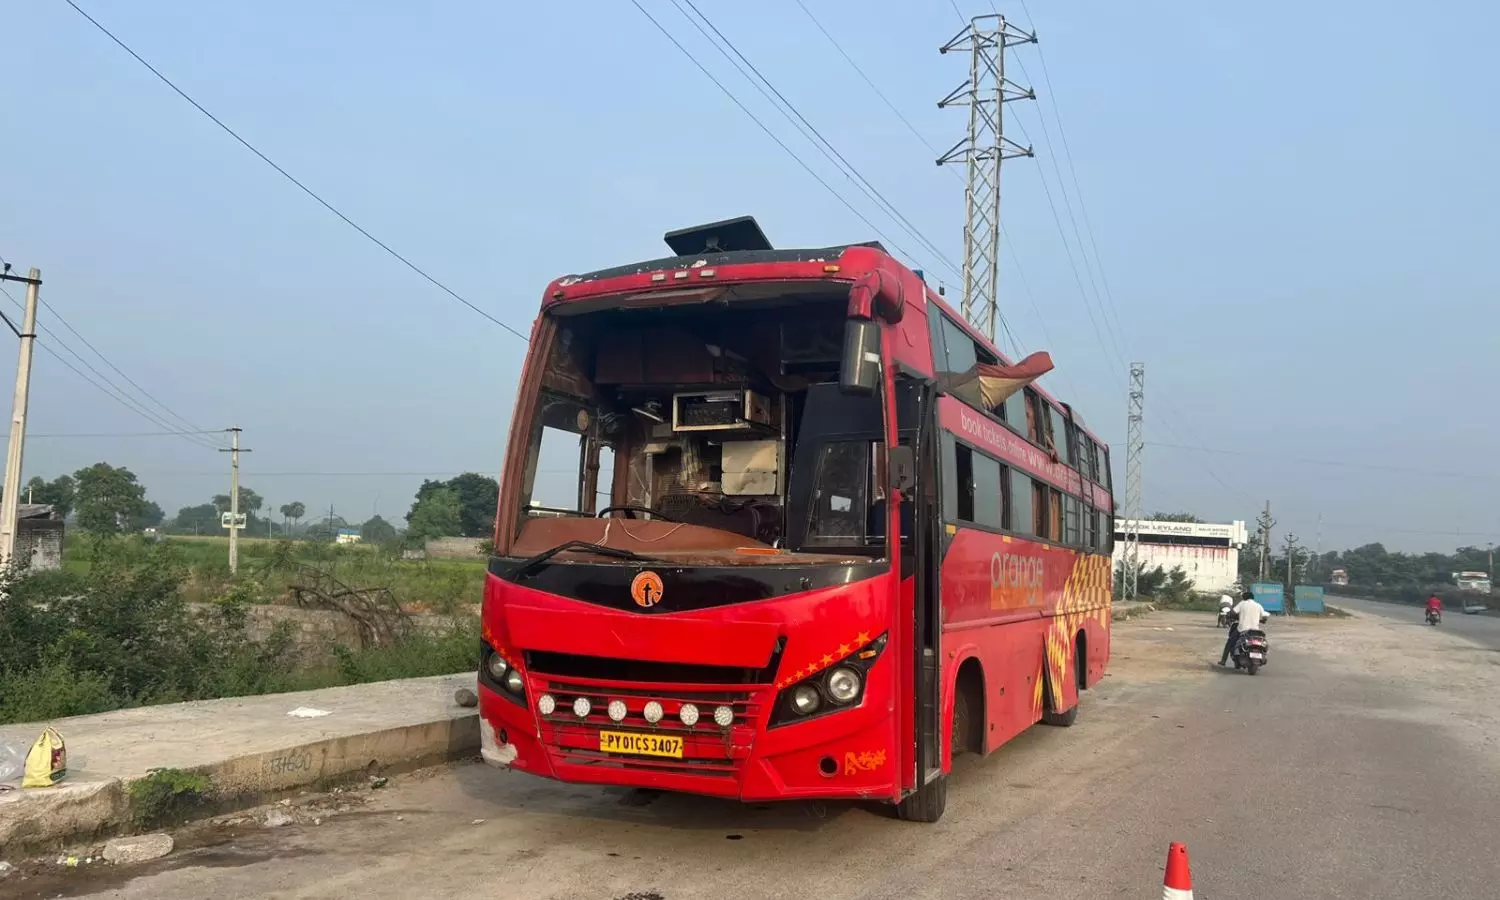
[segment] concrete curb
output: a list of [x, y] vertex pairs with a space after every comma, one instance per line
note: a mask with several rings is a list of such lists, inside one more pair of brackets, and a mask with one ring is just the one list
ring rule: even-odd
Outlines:
[[[393, 773], [434, 765], [479, 753], [479, 723], [477, 711], [457, 716], [444, 713], [432, 720], [363, 733], [294, 744], [183, 769], [210, 778], [211, 788], [205, 816], [254, 806], [279, 793], [316, 786], [321, 787], [371, 772]], [[112, 778], [88, 782], [66, 782], [52, 788], [15, 791], [0, 795], [0, 858], [50, 851], [67, 844], [104, 837], [131, 829], [134, 817], [129, 787], [137, 778]]]

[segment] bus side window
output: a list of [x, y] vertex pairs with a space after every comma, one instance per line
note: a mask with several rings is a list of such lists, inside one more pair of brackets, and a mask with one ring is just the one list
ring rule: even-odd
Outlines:
[[1084, 533], [1082, 547], [1091, 552], [1101, 549], [1099, 534], [1099, 513], [1091, 507], [1085, 506], [1083, 512]]
[[1064, 525], [1063, 542], [1069, 546], [1079, 546], [1081, 541], [1081, 500], [1066, 494], [1063, 499], [1064, 509]]
[[1045, 446], [1052, 450], [1065, 464], [1072, 465], [1073, 461], [1070, 442], [1066, 438], [1066, 420], [1057, 407], [1047, 402], [1044, 406], [1044, 411], [1046, 415], [1045, 434]]
[[1034, 443], [1040, 444], [1038, 405], [1038, 395], [1028, 387], [1023, 391], [1025, 400], [1026, 426], [1025, 433], [1028, 439]]
[[1003, 527], [1004, 519], [1004, 492], [1002, 478], [1003, 470], [999, 462], [983, 454], [975, 453], [973, 457], [975, 522], [983, 526], [999, 529]]
[[1034, 482], [1027, 474], [1018, 469], [1010, 469], [1011, 489], [1009, 493], [1010, 506], [1008, 528], [1017, 534], [1032, 535], [1036, 534], [1033, 516], [1034, 496]]
[[1109, 447], [1101, 445], [1099, 448], [1101, 469], [1100, 467], [1098, 483], [1107, 488], [1112, 487], [1112, 475], [1110, 467], [1109, 454]]

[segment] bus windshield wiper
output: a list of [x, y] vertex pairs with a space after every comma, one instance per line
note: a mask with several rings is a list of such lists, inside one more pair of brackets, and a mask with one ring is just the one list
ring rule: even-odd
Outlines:
[[545, 564], [557, 554], [571, 550], [586, 550], [602, 556], [631, 561], [646, 561], [652, 558], [624, 549], [579, 540], [572, 540], [554, 547], [523, 560], [512, 573], [513, 577], [520, 579], [531, 573]]

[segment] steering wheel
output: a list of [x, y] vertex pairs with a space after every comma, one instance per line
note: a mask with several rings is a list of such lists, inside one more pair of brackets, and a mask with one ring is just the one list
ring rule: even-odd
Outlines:
[[673, 522], [677, 521], [651, 508], [631, 505], [610, 505], [598, 511], [597, 518], [603, 518], [613, 512], [621, 511], [629, 513], [628, 518], [637, 519], [636, 513], [646, 513], [654, 520]]

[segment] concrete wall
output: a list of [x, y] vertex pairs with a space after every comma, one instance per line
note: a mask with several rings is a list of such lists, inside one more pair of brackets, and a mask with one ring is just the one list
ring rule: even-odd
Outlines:
[[16, 558], [28, 560], [32, 571], [48, 571], [61, 569], [62, 563], [64, 524], [61, 520], [39, 518], [22, 518], [17, 521]]
[[482, 548], [488, 539], [482, 538], [443, 538], [426, 541], [425, 550], [428, 558], [453, 558], [476, 559], [483, 557]]
[[[330, 648], [337, 643], [351, 648], [361, 646], [360, 630], [348, 616], [335, 612], [276, 605], [253, 605], [248, 610], [247, 632], [250, 638], [258, 641], [267, 639], [281, 622], [290, 623], [294, 643], [304, 664], [315, 665], [331, 662], [334, 658]], [[416, 629], [437, 633], [448, 630], [462, 620], [457, 616], [435, 615], [410, 616]], [[211, 604], [195, 603], [188, 606], [195, 611], [212, 614], [216, 608]], [[467, 615], [477, 619], [479, 609], [476, 605]]]

